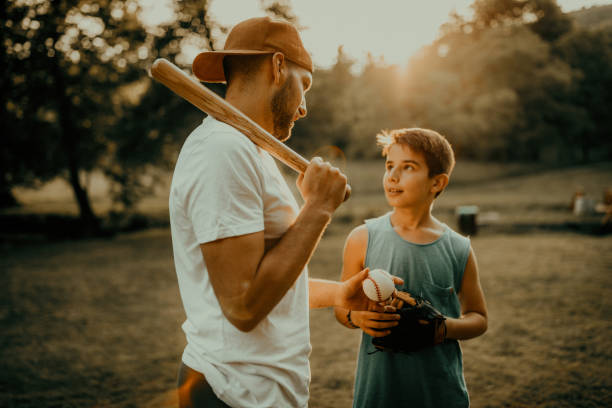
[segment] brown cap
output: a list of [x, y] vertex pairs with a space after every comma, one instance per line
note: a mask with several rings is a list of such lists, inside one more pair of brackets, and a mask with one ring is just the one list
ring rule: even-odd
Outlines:
[[234, 26], [227, 38], [224, 49], [220, 51], [208, 51], [200, 53], [194, 60], [192, 66], [193, 72], [198, 79], [205, 82], [225, 82], [222, 60], [227, 55], [248, 55], [271, 54], [277, 52], [282, 52], [286, 58], [313, 73], [313, 64], [310, 56], [303, 45], [297, 30], [292, 24], [267, 17], [260, 18], [252, 18], [241, 22]]

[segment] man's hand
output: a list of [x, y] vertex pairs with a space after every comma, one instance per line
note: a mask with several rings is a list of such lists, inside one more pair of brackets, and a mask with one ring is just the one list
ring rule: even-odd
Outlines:
[[[368, 267], [342, 283], [338, 301], [336, 302], [337, 306], [348, 310], [365, 311], [373, 311], [377, 312], [394, 311], [395, 308], [384, 303], [380, 304], [369, 299], [363, 291], [362, 282], [368, 277], [369, 269]], [[403, 279], [392, 275], [395, 284], [399, 285], [403, 284]]]
[[344, 200], [347, 183], [347, 178], [339, 169], [324, 161], [320, 157], [316, 157], [311, 160], [309, 165], [305, 172], [299, 175], [296, 184], [306, 204], [316, 207], [331, 215], [335, 210]]

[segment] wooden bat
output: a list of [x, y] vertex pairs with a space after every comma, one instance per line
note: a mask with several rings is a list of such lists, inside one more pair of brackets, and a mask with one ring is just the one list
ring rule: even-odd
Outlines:
[[[161, 58], [154, 61], [149, 72], [152, 77], [198, 108], [216, 119], [225, 123], [235, 128], [245, 135], [254, 143], [299, 173], [304, 173], [310, 162], [281, 142], [243, 113], [219, 96], [188, 75], [175, 65], [165, 59]], [[347, 185], [344, 201], [350, 197], [351, 187]]]

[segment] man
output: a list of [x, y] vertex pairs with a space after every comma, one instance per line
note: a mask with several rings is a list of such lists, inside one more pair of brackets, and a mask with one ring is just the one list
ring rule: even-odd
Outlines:
[[[305, 407], [308, 402], [310, 340], [308, 307], [339, 306], [355, 310], [382, 309], [367, 300], [359, 288], [368, 271], [363, 271], [345, 283], [308, 279], [306, 265], [333, 213], [344, 199], [347, 178], [337, 169], [316, 157], [296, 182], [305, 203], [299, 208], [271, 156], [257, 147], [237, 130], [208, 116], [186, 140], [176, 165], [170, 193], [170, 211], [174, 256], [180, 290], [187, 318], [183, 326], [187, 341], [178, 375], [180, 406]], [[288, 139], [294, 122], [306, 115], [305, 93], [311, 85], [313, 65], [296, 29], [291, 24], [256, 17], [240, 23], [230, 32], [223, 52], [203, 52], [194, 59], [193, 72], [201, 81], [229, 83], [225, 99], [282, 141]]]

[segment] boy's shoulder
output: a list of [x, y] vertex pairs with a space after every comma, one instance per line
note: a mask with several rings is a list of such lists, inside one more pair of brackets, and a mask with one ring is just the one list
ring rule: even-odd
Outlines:
[[465, 236], [456, 231], [452, 228], [446, 224], [444, 224], [445, 229], [446, 229], [449, 236], [452, 240], [454, 240], [465, 243], [469, 244], [470, 242], [470, 238], [469, 236]]
[[348, 238], [352, 237], [355, 238], [359, 237], [361, 238], [365, 237], [367, 240], [368, 231], [379, 226], [389, 222], [388, 219], [391, 213], [389, 212], [384, 214], [377, 217], [372, 218], [368, 218], [364, 220], [363, 224], [356, 227], [350, 232]]
[[344, 258], [345, 264], [349, 259], [353, 260], [357, 260], [362, 267], [364, 263], [368, 245], [368, 234], [367, 229], [364, 224], [362, 224], [354, 228], [347, 236], [344, 247]]
[[364, 224], [361, 225], [366, 229], [371, 228], [375, 228], [379, 226], [384, 226], [385, 224], [390, 222], [389, 219], [391, 212], [388, 212], [384, 214], [377, 217], [365, 219]]
[[469, 236], [465, 236], [454, 230], [448, 225], [444, 224], [446, 229], [447, 242], [450, 247], [451, 251], [458, 259], [461, 264], [464, 264], [464, 260], [466, 260], [471, 250], [471, 241]]
[[365, 223], [354, 228], [350, 232], [347, 237], [346, 241], [349, 242], [360, 242], [364, 241], [367, 242], [368, 235], [368, 231]]

